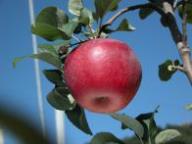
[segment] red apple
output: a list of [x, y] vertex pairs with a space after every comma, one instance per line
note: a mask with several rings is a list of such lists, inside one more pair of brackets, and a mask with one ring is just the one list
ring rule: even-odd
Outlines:
[[119, 110], [123, 108], [131, 101], [135, 94], [140, 84], [142, 73], [141, 67], [139, 62], [132, 50], [128, 45], [120, 41], [112, 39], [95, 39], [87, 41], [81, 44], [73, 51], [67, 56], [64, 67], [64, 76], [66, 83], [71, 91], [72, 94], [78, 104], [87, 109], [94, 112], [107, 113], [114, 112]]

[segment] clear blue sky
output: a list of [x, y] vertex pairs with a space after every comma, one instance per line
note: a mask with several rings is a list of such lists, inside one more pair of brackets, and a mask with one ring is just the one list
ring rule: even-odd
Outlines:
[[[164, 126], [167, 124], [181, 124], [191, 122], [192, 118], [192, 113], [184, 109], [184, 106], [192, 101], [192, 97], [191, 88], [185, 76], [179, 72], [167, 83], [159, 80], [158, 75], [158, 65], [168, 58], [174, 59], [178, 58], [178, 53], [167, 29], [162, 27], [159, 22], [159, 17], [155, 13], [145, 21], [140, 20], [137, 15], [137, 12], [131, 12], [125, 15], [132, 24], [136, 27], [136, 31], [131, 33], [117, 33], [112, 35], [112, 37], [123, 41], [129, 44], [133, 48], [141, 63], [143, 71], [143, 79], [139, 90], [136, 96], [130, 104], [126, 108], [121, 111], [131, 116], [136, 116], [141, 113], [153, 111], [156, 106], [160, 105], [159, 113], [156, 115], [157, 125]], [[28, 4], [28, 0], [0, 0], [0, 16], [1, 20], [0, 25], [0, 67], [0, 105], [7, 107], [14, 113], [19, 113], [24, 115], [30, 119], [40, 127], [40, 124], [37, 105], [37, 101], [35, 80], [34, 65], [33, 60], [29, 59], [18, 64], [16, 69], [12, 69], [12, 60], [16, 57], [26, 55], [32, 53], [32, 48]], [[118, 137], [122, 138], [132, 133], [128, 131], [121, 131], [120, 124], [109, 117], [101, 114], [97, 114], [86, 111], [87, 117], [91, 128], [94, 134], [101, 131], [108, 131], [113, 133]], [[55, 129], [53, 108], [48, 103], [46, 100], [46, 94], [52, 89], [53, 85], [48, 82], [42, 74], [42, 83], [44, 99], [44, 105], [46, 120], [46, 124], [48, 135], [55, 144]], [[92, 138], [77, 129], [67, 120], [65, 121], [66, 131], [66, 144], [82, 144], [90, 140]], [[57, 6], [66, 10], [67, 4], [67, 0], [34, 0], [35, 12], [36, 14], [43, 8], [47, 6]], [[6, 130], [6, 144], [13, 144], [17, 143], [13, 135], [10, 135]], [[135, 4], [137, 2], [128, 2], [124, 0], [120, 7], [131, 4]], [[41, 62], [41, 69], [50, 67]], [[91, 0], [85, 0], [86, 5], [90, 6]], [[140, 0], [139, 2], [144, 2], [144, 0]], [[188, 37], [192, 36], [191, 32]], [[41, 38], [38, 42], [42, 42]]]

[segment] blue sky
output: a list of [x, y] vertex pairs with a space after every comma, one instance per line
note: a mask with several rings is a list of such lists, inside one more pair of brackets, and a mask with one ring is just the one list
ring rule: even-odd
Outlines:
[[[143, 72], [143, 77], [141, 85], [137, 94], [131, 103], [126, 108], [120, 111], [134, 117], [141, 113], [153, 111], [157, 105], [160, 105], [159, 113], [156, 115], [157, 125], [164, 126], [167, 124], [181, 124], [191, 122], [192, 119], [191, 112], [185, 110], [184, 106], [192, 101], [191, 88], [185, 76], [178, 71], [169, 82], [163, 82], [158, 79], [158, 65], [168, 59], [178, 59], [178, 53], [167, 29], [162, 27], [159, 22], [159, 15], [154, 14], [144, 21], [139, 19], [136, 12], [131, 12], [125, 15], [132, 25], [136, 26], [136, 31], [129, 33], [116, 33], [110, 37], [121, 40], [129, 44], [133, 48], [141, 63]], [[0, 26], [0, 43], [1, 41], [0, 56], [0, 105], [7, 107], [14, 113], [18, 113], [22, 114], [34, 122], [39, 128], [40, 124], [37, 103], [36, 88], [34, 68], [34, 60], [28, 59], [18, 64], [16, 69], [13, 69], [12, 64], [12, 60], [16, 57], [26, 55], [32, 53], [32, 48], [29, 13], [28, 6], [28, 1], [24, 0], [12, 1], [14, 0], [0, 0], [0, 15], [1, 19]], [[93, 132], [108, 131], [113, 133], [118, 137], [122, 138], [133, 133], [127, 131], [121, 131], [119, 123], [107, 116], [102, 114], [97, 114], [86, 111], [88, 121]], [[55, 143], [55, 129], [53, 108], [49, 105], [46, 99], [46, 95], [53, 87], [53, 85], [49, 83], [41, 73], [42, 87], [44, 98], [44, 105], [46, 121], [46, 125], [48, 136], [52, 139], [52, 143]], [[82, 144], [90, 140], [92, 138], [77, 129], [67, 120], [65, 122], [66, 137], [66, 144]], [[36, 15], [42, 8], [49, 6], [57, 6], [64, 9], [66, 12], [67, 4], [67, 0], [34, 0], [35, 11]], [[5, 135], [6, 135], [5, 144], [13, 144], [17, 143], [15, 137], [6, 130]], [[128, 2], [124, 0], [121, 5], [121, 7], [131, 4], [136, 4], [136, 2]], [[47, 68], [50, 66], [43, 63], [41, 63], [41, 69]], [[90, 6], [90, 0], [85, 0], [85, 5]], [[39, 43], [44, 42], [42, 39], [38, 39]], [[145, 0], [139, 0], [140, 4]], [[191, 36], [192, 32], [188, 34]]]

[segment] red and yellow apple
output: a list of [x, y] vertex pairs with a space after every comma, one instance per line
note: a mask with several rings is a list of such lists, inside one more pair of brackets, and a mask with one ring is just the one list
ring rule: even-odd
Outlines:
[[105, 113], [109, 113], [114, 112], [120, 110], [126, 106], [132, 99], [135, 95], [137, 91], [141, 81], [142, 72], [140, 64], [133, 51], [128, 45], [120, 41], [112, 39], [103, 39], [99, 38], [90, 40], [81, 44], [67, 56], [64, 66], [64, 78], [74, 98], [79, 105], [89, 110], [94, 112]]

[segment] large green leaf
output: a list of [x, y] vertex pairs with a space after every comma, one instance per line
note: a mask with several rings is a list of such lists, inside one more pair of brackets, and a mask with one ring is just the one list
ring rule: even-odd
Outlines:
[[63, 27], [59, 30], [62, 30], [67, 36], [72, 37], [73, 34], [79, 24], [79, 22], [74, 20], [70, 20], [67, 24], [63, 25]]
[[66, 114], [69, 120], [79, 129], [85, 133], [88, 134], [92, 135], [92, 133], [89, 127], [88, 122], [87, 122], [85, 113], [83, 107], [82, 109], [79, 105], [75, 105], [77, 106], [72, 110], [70, 110], [66, 111]]
[[156, 136], [155, 141], [155, 143], [158, 144], [163, 144], [168, 142], [174, 139], [174, 138], [178, 138], [176, 137], [181, 136], [181, 134], [178, 130], [172, 129], [167, 129], [162, 131]]
[[154, 119], [154, 116], [157, 111], [157, 109], [153, 112], [141, 114], [135, 118], [143, 125], [144, 129], [144, 135], [143, 140], [148, 143], [152, 142], [153, 143], [154, 143], [154, 139], [157, 134], [159, 131], [159, 130]]
[[141, 123], [137, 120], [131, 117], [124, 114], [119, 114], [113, 113], [109, 115], [113, 116], [111, 117], [119, 121], [128, 128], [134, 131], [134, 132], [138, 137], [142, 138], [144, 135], [144, 129]]
[[54, 66], [59, 69], [60, 69], [62, 64], [59, 58], [58, 57], [47, 52], [41, 52], [43, 53], [34, 54], [26, 56], [20, 57], [15, 58], [13, 61], [13, 67], [16, 67], [16, 64], [26, 58], [34, 58], [39, 59], [45, 62]]
[[87, 25], [93, 23], [94, 19], [93, 18], [92, 12], [86, 8], [83, 8], [80, 13], [79, 22], [85, 25]]
[[43, 72], [47, 79], [51, 82], [57, 86], [65, 86], [63, 79], [63, 75], [62, 77], [63, 73], [62, 72], [58, 70], [52, 70], [54, 69], [50, 70], [44, 70]]
[[118, 6], [118, 5], [121, 0], [94, 0], [96, 11], [95, 15], [96, 14], [97, 16], [95, 17], [103, 18], [103, 17], [107, 12], [116, 10]]
[[82, 0], [69, 0], [68, 4], [68, 8], [69, 12], [77, 16], [80, 16], [80, 12], [82, 8], [83, 10], [83, 4]]
[[126, 144], [124, 142], [112, 134], [107, 132], [99, 132], [101, 133], [97, 133], [92, 139], [90, 143], [91, 144], [105, 144], [109, 143], [120, 144]]
[[36, 23], [36, 24], [32, 26], [32, 33], [33, 33], [49, 41], [53, 41], [57, 39], [70, 39], [70, 37], [61, 30], [56, 27], [50, 25], [45, 23]]
[[62, 25], [68, 22], [68, 17], [64, 12], [64, 11], [56, 7], [46, 7], [48, 8], [44, 8], [39, 14], [36, 19], [36, 23], [42, 23], [47, 24], [53, 26], [57, 28], [64, 26]]
[[64, 110], [62, 111], [69, 110], [70, 110], [74, 108], [75, 107], [75, 103], [70, 101], [70, 99], [68, 97], [69, 92], [68, 89], [67, 89], [64, 87], [58, 87], [54, 89], [48, 94], [47, 99], [50, 104], [55, 108], [59, 110]]
[[[187, 23], [188, 23], [192, 24], [192, 3], [188, 3], [187, 5], [186, 3], [186, 7], [187, 19]], [[183, 17], [183, 5], [180, 5], [178, 9], [179, 14], [182, 19]]]
[[139, 10], [139, 17], [142, 19], [144, 19], [151, 15], [154, 11], [153, 9], [147, 8], [143, 8]]
[[176, 69], [171, 66], [175, 65], [179, 65], [178, 60], [174, 61], [174, 62], [171, 60], [166, 60], [165, 62], [160, 65], [159, 66], [159, 78], [163, 81], [168, 81], [176, 71]]
[[64, 32], [59, 29], [63, 27], [64, 23], [65, 25], [68, 21], [68, 16], [61, 10], [55, 7], [48, 7], [44, 9], [39, 13], [39, 14], [36, 19], [35, 23], [32, 27], [32, 32], [37, 35], [42, 37], [50, 41], [63, 38], [64, 39], [69, 39], [70, 37], [64, 33]]

